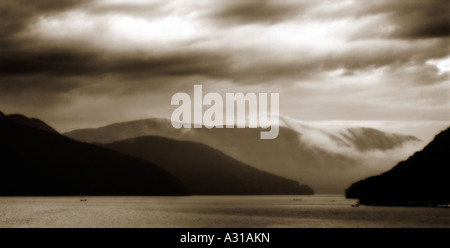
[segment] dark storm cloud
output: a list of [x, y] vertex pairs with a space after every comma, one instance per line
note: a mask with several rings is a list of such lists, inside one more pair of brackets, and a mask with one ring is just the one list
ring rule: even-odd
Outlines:
[[62, 94], [78, 88], [87, 88], [82, 92], [87, 93], [115, 94], [114, 92], [126, 92], [131, 93], [143, 89], [149, 89], [160, 88], [164, 85], [174, 83], [170, 78], [176, 82], [181, 78], [199, 75], [208, 78], [227, 78], [228, 58], [222, 54], [199, 51], [183, 51], [158, 55], [142, 53], [110, 53], [84, 48], [69, 47], [63, 48], [47, 47], [39, 49], [22, 48], [5, 51], [0, 55], [0, 92], [4, 94], [15, 94], [19, 92], [35, 95], [46, 93]]
[[450, 11], [449, 5], [450, 7], [449, 1], [443, 0], [435, 1], [431, 4], [422, 8], [418, 7], [415, 11], [394, 17], [394, 21], [400, 25], [400, 30], [395, 34], [397, 37], [416, 38], [427, 38], [450, 37], [450, 19], [449, 15]]
[[[105, 14], [116, 13], [132, 15], [144, 15], [147, 19], [151, 13], [158, 15], [166, 13], [166, 2], [133, 4], [126, 3], [106, 4], [98, 4], [94, 1], [66, 0], [62, 1], [46, 0], [35, 1], [17, 0], [6, 0], [0, 2], [0, 12], [2, 19], [0, 26], [0, 41], [2, 45], [0, 49], [0, 87], [6, 88], [11, 86], [12, 82], [16, 82], [18, 86], [25, 86], [24, 79], [31, 81], [55, 81], [59, 77], [63, 78], [96, 76], [104, 74], [113, 74], [126, 77], [140, 77], [166, 75], [210, 74], [216, 76], [222, 73], [220, 69], [225, 67], [226, 59], [219, 54], [213, 54], [209, 52], [195, 51], [184, 51], [155, 55], [149, 55], [144, 52], [116, 53], [99, 49], [74, 41], [59, 42], [53, 41], [42, 42], [31, 37], [15, 36], [25, 29], [39, 17], [52, 15], [76, 8], [80, 8], [84, 13], [99, 14]], [[51, 85], [58, 88], [52, 84], [48, 85], [40, 82], [44, 88]], [[32, 80], [32, 76], [36, 76], [40, 80]], [[95, 33], [90, 39], [96, 40]], [[41, 79], [48, 76], [47, 80]]]
[[[400, 108], [412, 118], [416, 118], [417, 113], [441, 113], [448, 109], [444, 93], [448, 88], [449, 72], [444, 63], [450, 54], [448, 24], [448, 1], [435, 0], [427, 1], [394, 0], [356, 1], [278, 1], [274, 0], [208, 1], [81, 1], [77, 0], [59, 1], [43, 0], [39, 1], [3, 0], [0, 5], [0, 111], [19, 112], [38, 117], [43, 116], [60, 124], [61, 129], [80, 127], [76, 120], [85, 119], [85, 125], [101, 124], [136, 118], [147, 118], [150, 113], [164, 113], [168, 111], [171, 96], [174, 92], [192, 90], [192, 84], [202, 83], [217, 91], [271, 90], [284, 92], [283, 100], [294, 115], [302, 107], [317, 106], [311, 118], [337, 114], [330, 118], [348, 117], [337, 111], [329, 111], [330, 107], [343, 106], [349, 117], [365, 115], [365, 110], [355, 110], [354, 106], [373, 106], [376, 118], [397, 116]], [[379, 108], [379, 98], [386, 105], [400, 105], [397, 109]], [[431, 99], [437, 99], [440, 106], [431, 105], [416, 111]], [[409, 96], [418, 91], [412, 98], [399, 98], [399, 95]], [[384, 95], [391, 97], [385, 101]]]
[[[227, 79], [237, 83], [258, 83], [280, 80], [295, 80], [310, 77], [329, 70], [344, 69], [349, 75], [355, 71], [367, 70], [391, 65], [396, 66], [409, 63], [424, 63], [427, 59], [443, 56], [449, 53], [446, 41], [436, 41], [432, 45], [416, 47], [410, 44], [394, 45], [379, 45], [372, 43], [358, 45], [350, 43], [343, 48], [311, 54], [306, 52], [294, 57], [284, 53], [278, 53], [276, 46], [262, 49], [257, 47], [253, 50], [237, 46], [227, 47], [225, 35], [219, 49], [204, 51], [201, 47], [193, 50], [187, 45], [175, 44], [172, 51], [156, 54], [144, 52], [112, 52], [69, 41], [62, 45], [50, 42], [43, 45], [36, 45], [32, 38], [22, 39], [10, 35], [7, 43], [0, 48], [0, 74], [9, 78], [15, 76], [36, 75], [52, 77], [97, 76], [105, 74], [112, 74], [122, 78], [140, 78], [167, 75], [180, 76], [201, 75], [208, 78], [219, 79]], [[212, 21], [228, 25], [239, 25], [249, 23], [269, 24], [273, 22], [287, 21], [323, 2], [318, 0], [316, 3], [291, 1], [262, 1], [247, 0], [216, 3], [206, 10], [199, 10]], [[439, 27], [440, 20], [444, 19], [444, 11], [448, 4], [444, 1], [435, 0], [427, 4], [422, 1], [386, 1], [380, 0], [365, 4], [359, 4], [338, 14], [360, 17], [388, 12], [388, 19], [403, 25], [396, 35], [423, 37], [428, 36], [420, 29], [426, 26]], [[11, 20], [7, 25], [16, 22], [16, 32], [22, 28], [36, 16], [54, 13], [75, 7], [81, 1], [43, 1], [27, 3], [23, 1], [4, 1], [0, 6]], [[82, 10], [94, 14], [120, 13], [135, 16], [150, 14], [150, 19], [157, 15], [177, 12], [170, 9], [165, 2], [140, 4], [117, 3], [108, 5], [96, 4], [91, 3], [83, 6]], [[95, 40], [97, 35], [93, 33], [87, 38]], [[437, 35], [436, 29], [424, 29]], [[239, 44], [239, 40], [229, 40], [233, 44]]]
[[[421, 1], [399, 0], [375, 0], [364, 4], [352, 5], [347, 9], [339, 13], [328, 14], [328, 18], [337, 16], [346, 17], [352, 16], [358, 18], [383, 14], [387, 16], [383, 22], [377, 24], [374, 28], [392, 25], [396, 25], [395, 29], [387, 35], [394, 38], [403, 38], [412, 39], [450, 37], [450, 2], [447, 0], [431, 0]], [[364, 30], [361, 34], [370, 33], [372, 30]]]
[[314, 4], [314, 1], [303, 1], [281, 0], [244, 0], [240, 1], [225, 1], [215, 2], [210, 11], [206, 11], [205, 17], [222, 26], [228, 26], [250, 24], [269, 24], [291, 19], [297, 16], [304, 14], [307, 9]]
[[52, 48], [54, 49], [42, 50], [20, 49], [11, 49], [3, 52], [0, 56], [0, 75], [34, 75], [38, 74], [53, 75], [63, 75], [92, 74], [95, 69], [95, 64], [98, 59], [95, 54], [84, 51], [78, 51], [74, 49], [70, 49]]
[[[374, 70], [380, 68], [387, 68], [386, 73], [392, 73], [396, 70], [402, 71], [406, 75], [413, 75], [408, 82], [415, 84], [422, 82], [419, 84], [430, 84], [442, 82], [449, 79], [448, 73], [444, 73], [440, 75], [438, 69], [434, 66], [425, 63], [430, 59], [444, 57], [450, 53], [450, 49], [446, 40], [436, 40], [424, 42], [420, 45], [401, 42], [394, 44], [390, 43], [380, 44], [377, 41], [373, 42], [355, 42], [354, 44], [348, 43], [343, 47], [321, 53], [294, 52], [288, 57], [280, 56], [276, 53], [253, 58], [244, 52], [235, 52], [241, 56], [235, 56], [233, 61], [248, 61], [243, 66], [230, 68], [230, 78], [240, 83], [289, 82], [322, 78], [324, 73], [340, 69], [343, 70], [342, 76], [358, 73], [369, 73]], [[415, 71], [408, 72], [402, 69], [402, 67], [415, 67]]]
[[411, 63], [416, 63], [423, 64], [428, 60], [434, 58], [439, 58], [450, 53], [450, 49], [447, 45], [447, 41], [443, 40], [436, 40], [421, 44], [399, 43], [391, 43], [379, 44], [376, 42], [368, 42], [358, 43], [340, 50], [334, 51], [317, 61], [324, 70], [332, 70], [338, 68], [343, 68], [349, 70], [359, 70], [370, 69], [388, 66], [394, 66], [405, 65]]
[[142, 53], [104, 53], [92, 50], [80, 50], [76, 48], [48, 48], [39, 50], [15, 49], [4, 51], [0, 57], [0, 75], [8, 75], [6, 76], [21, 75], [76, 76], [95, 76], [103, 74], [128, 75], [134, 77], [145, 77], [159, 75], [192, 75], [199, 74], [208, 75], [212, 77], [218, 77], [222, 76], [227, 65], [227, 58], [218, 53], [212, 53], [200, 51], [184, 51], [159, 55], [155, 55]]
[[378, 10], [385, 12], [392, 13], [391, 17], [392, 21], [398, 24], [400, 28], [394, 35], [401, 37], [412, 38], [422, 38], [445, 37], [450, 36], [450, 19], [449, 15], [450, 11], [450, 2], [446, 0], [413, 1], [404, 0], [398, 1], [382, 1]]
[[418, 65], [416, 69], [424, 74], [415, 75], [426, 83], [440, 82], [447, 78], [447, 74], [437, 75], [437, 70], [430, 70], [433, 66], [420, 67], [429, 58], [438, 57], [449, 52], [445, 41], [432, 43], [419, 49], [415, 47], [396, 47], [382, 46], [378, 48], [367, 49], [365, 45], [352, 47], [332, 53], [292, 56], [288, 58], [269, 54], [265, 56], [257, 56], [247, 51], [236, 51], [224, 49], [220, 51], [208, 52], [200, 50], [167, 52], [160, 54], [154, 54], [143, 52], [125, 52], [109, 53], [83, 47], [78, 49], [75, 45], [64, 48], [48, 47], [39, 49], [21, 48], [11, 49], [3, 52], [0, 56], [0, 89], [23, 89], [39, 85], [39, 91], [69, 90], [78, 86], [78, 81], [93, 82], [85, 78], [97, 78], [107, 74], [124, 81], [122, 88], [134, 87], [127, 81], [148, 79], [147, 84], [152, 84], [152, 78], [164, 76], [185, 77], [198, 75], [213, 80], [230, 80], [239, 84], [277, 83], [284, 82], [291, 83], [295, 80], [320, 78], [324, 72], [343, 68], [348, 75], [387, 66], [398, 69], [411, 63]]
[[36, 17], [62, 11], [84, 4], [86, 0], [62, 0], [58, 1], [52, 0], [41, 0], [37, 1], [19, 0], [2, 0], [0, 3], [0, 15], [2, 19], [0, 26], [0, 38], [7, 38], [21, 31], [31, 21]]
[[126, 2], [107, 4], [92, 4], [84, 10], [88, 13], [96, 15], [110, 14], [119, 14], [145, 17], [146, 19], [150, 19], [167, 15], [172, 14], [173, 10], [170, 9], [168, 5], [169, 2], [162, 1], [160, 2], [144, 2], [134, 3]]
[[0, 79], [0, 93], [2, 96], [10, 94], [27, 94], [31, 93], [39, 95], [39, 94], [52, 93], [59, 94], [57, 93], [67, 92], [73, 89], [80, 87], [86, 83], [88, 78], [82, 77], [72, 77], [68, 76], [62, 77], [50, 77], [47, 75], [21, 75], [7, 76], [3, 75]]
[[[328, 19], [353, 17], [358, 19], [375, 15], [386, 15], [386, 18], [381, 22], [376, 23], [375, 27], [369, 27], [365, 30], [360, 30], [358, 35], [363, 36], [369, 35], [373, 36], [379, 34], [371, 32], [385, 26], [396, 25], [395, 29], [386, 35], [395, 38], [405, 38], [409, 39], [420, 38], [431, 38], [446, 37], [450, 36], [450, 2], [447, 0], [428, 0], [424, 1], [394, 0], [355, 1], [351, 4], [341, 8], [333, 9], [327, 8], [328, 4], [333, 4], [335, 1], [296, 1], [284, 0], [280, 1], [270, 0], [265, 1], [253, 0], [245, 0], [243, 1], [227, 1], [216, 3], [204, 12], [207, 19], [221, 26], [236, 26], [248, 24], [259, 24], [264, 25], [287, 21], [301, 21], [303, 17], [311, 18], [317, 20], [324, 20]], [[317, 16], [311, 15], [308, 11], [316, 11], [314, 7], [321, 7], [319, 13], [323, 13]]]

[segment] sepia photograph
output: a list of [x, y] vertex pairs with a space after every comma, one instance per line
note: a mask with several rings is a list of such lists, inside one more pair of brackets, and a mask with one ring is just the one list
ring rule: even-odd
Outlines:
[[[277, 229], [339, 228], [346, 229], [450, 228], [450, 2], [446, 0], [315, 0], [235, 0], [223, 1], [201, 0], [35, 0], [0, 0], [0, 229], [43, 228], [109, 228], [182, 229], [173, 239], [176, 244], [271, 243]], [[209, 235], [206, 229], [225, 228], [219, 233]], [[233, 228], [256, 228], [235, 233]]]

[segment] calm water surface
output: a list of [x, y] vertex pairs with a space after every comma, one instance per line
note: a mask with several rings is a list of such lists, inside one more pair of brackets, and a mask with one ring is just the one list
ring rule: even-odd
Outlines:
[[312, 196], [200, 196], [178, 197], [85, 197], [86, 202], [80, 201], [81, 197], [0, 197], [0, 227], [237, 227], [372, 227], [450, 227], [450, 209], [415, 207], [373, 207], [369, 206], [351, 207], [357, 201], [346, 199], [341, 195], [316, 195]]

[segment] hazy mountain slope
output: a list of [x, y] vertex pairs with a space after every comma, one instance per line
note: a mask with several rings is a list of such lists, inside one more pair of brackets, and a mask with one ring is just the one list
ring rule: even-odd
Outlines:
[[119, 123], [95, 129], [84, 129], [74, 131], [64, 134], [78, 140], [89, 142], [107, 143], [119, 140], [149, 135], [161, 136], [172, 139], [198, 142], [218, 150], [244, 163], [268, 172], [304, 183], [312, 187], [316, 193], [342, 193], [355, 181], [387, 170], [419, 148], [421, 144], [416, 138], [410, 136], [391, 134], [368, 128], [344, 128], [336, 130], [327, 130], [287, 120], [285, 121], [285, 125], [280, 127], [279, 136], [272, 140], [259, 140], [261, 129], [230, 129], [226, 128], [220, 129], [174, 129], [169, 120], [159, 119], [148, 119], [136, 121]]
[[418, 139], [413, 136], [402, 135], [382, 132], [376, 129], [370, 128], [349, 128], [346, 130], [348, 133], [342, 133], [342, 136], [360, 151], [379, 150], [389, 150], [401, 145], [406, 142], [413, 141], [418, 141]]
[[311, 194], [314, 192], [310, 188], [304, 185], [300, 186], [297, 182], [285, 179], [251, 167], [240, 162], [224, 154], [205, 145], [193, 142], [183, 141], [178, 141], [160, 137], [152, 136], [141, 137], [120, 141], [105, 145], [106, 147], [134, 156], [139, 157], [159, 165], [167, 171], [181, 180], [190, 190], [192, 194], [276, 194]]
[[155, 119], [148, 119], [112, 124], [100, 128], [80, 129], [65, 133], [63, 134], [66, 136], [80, 141], [92, 143], [108, 143], [116, 141], [148, 135], [157, 135], [163, 137], [177, 135], [182, 135], [183, 129], [174, 129], [168, 120], [153, 118]]
[[388, 205], [407, 205], [450, 204], [450, 188], [448, 184], [450, 173], [450, 157], [448, 153], [450, 145], [450, 127], [435, 137], [433, 141], [427, 145], [424, 149], [416, 153], [406, 160], [401, 162], [388, 172], [362, 180], [353, 184], [346, 192], [346, 197], [351, 198], [359, 198], [361, 203], [365, 204]]
[[0, 195], [179, 195], [186, 194], [187, 190], [178, 180], [160, 168], [146, 161], [121, 154], [105, 148], [72, 140], [58, 134], [24, 126], [11, 121], [3, 115], [0, 119], [0, 169], [1, 173], [0, 188]]

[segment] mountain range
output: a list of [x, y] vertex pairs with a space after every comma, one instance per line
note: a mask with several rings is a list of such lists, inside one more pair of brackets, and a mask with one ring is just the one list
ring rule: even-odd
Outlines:
[[263, 171], [256, 169], [226, 155], [219, 151], [199, 143], [187, 141], [178, 141], [156, 136], [144, 136], [115, 142], [105, 145], [105, 147], [130, 155], [144, 159], [147, 161], [157, 164], [170, 173], [178, 178], [188, 187], [192, 194], [201, 195], [226, 195], [249, 194], [313, 194], [313, 190], [305, 185], [299, 186], [298, 182], [285, 179]]
[[380, 175], [370, 177], [352, 184], [346, 191], [346, 198], [357, 198], [361, 204], [380, 205], [391, 205], [424, 206], [444, 204], [450, 204], [450, 188], [448, 184], [450, 172], [450, 157], [448, 153], [450, 145], [450, 127], [437, 135], [425, 148], [420, 151], [415, 153], [406, 160], [402, 161], [390, 170]]
[[[297, 122], [285, 121], [276, 140], [260, 140], [258, 135], [261, 129], [174, 129], [168, 121], [161, 119], [150, 119], [115, 124], [95, 129], [78, 130], [62, 135], [43, 121], [17, 114], [5, 115], [0, 112], [0, 146], [1, 166], [0, 195], [175, 195], [198, 194], [202, 195], [245, 194], [313, 194], [308, 181], [319, 189], [339, 188], [356, 176], [371, 173], [375, 175], [352, 184], [345, 192], [347, 198], [357, 198], [361, 204], [380, 205], [435, 206], [450, 203], [450, 192], [447, 183], [450, 170], [447, 152], [450, 145], [450, 127], [441, 132], [426, 147], [394, 166], [389, 165], [394, 159], [384, 157], [400, 151], [406, 152], [421, 145], [421, 141], [412, 136], [384, 132], [370, 128], [355, 128], [323, 129]], [[290, 181], [279, 174], [289, 175]], [[300, 178], [306, 184], [298, 184]], [[67, 137], [77, 138], [80, 142]], [[248, 165], [245, 160], [253, 162]]]
[[[180, 142], [158, 137], [146, 137], [114, 143], [108, 146], [121, 152], [97, 145], [76, 141], [61, 135], [48, 125], [40, 120], [19, 115], [5, 115], [0, 112], [0, 149], [2, 177], [0, 184], [0, 195], [146, 195], [227, 194], [312, 194], [313, 192], [308, 186], [255, 169], [204, 145], [187, 142]], [[132, 155], [137, 155], [137, 157], [124, 154], [130, 148], [134, 151]]]
[[185, 195], [190, 193], [179, 180], [154, 164], [104, 148], [90, 144], [75, 141], [56, 133], [41, 121], [13, 115], [13, 118], [0, 113], [0, 152], [1, 166], [0, 195]]
[[272, 140], [259, 140], [259, 134], [263, 129], [257, 128], [213, 128], [177, 129], [173, 128], [169, 120], [154, 118], [113, 124], [98, 128], [76, 130], [63, 134], [69, 137], [84, 142], [108, 144], [112, 142], [144, 136], [158, 136], [181, 141], [190, 141], [206, 145], [227, 155], [243, 163], [263, 171], [301, 182], [312, 187], [316, 193], [343, 193], [353, 182], [374, 174], [380, 173], [391, 168], [399, 161], [418, 149], [423, 142], [412, 136], [389, 133], [370, 128], [358, 128], [324, 129], [286, 119], [284, 119], [277, 138]]

